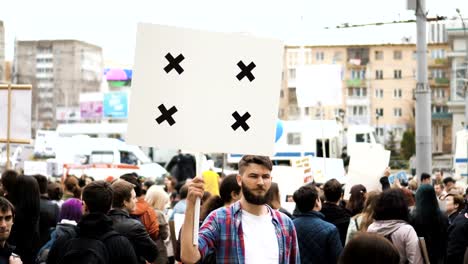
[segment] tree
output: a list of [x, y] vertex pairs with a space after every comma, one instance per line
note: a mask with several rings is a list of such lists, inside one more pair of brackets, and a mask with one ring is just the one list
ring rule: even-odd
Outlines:
[[412, 155], [415, 154], [415, 134], [413, 130], [408, 130], [404, 132], [400, 147], [401, 147], [401, 155], [402, 155], [404, 159], [409, 160]]

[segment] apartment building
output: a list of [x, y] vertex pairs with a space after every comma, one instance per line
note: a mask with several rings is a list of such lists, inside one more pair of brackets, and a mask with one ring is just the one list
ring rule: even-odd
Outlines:
[[6, 82], [5, 75], [5, 33], [3, 21], [0, 20], [0, 83], [5, 82]]
[[[296, 69], [301, 63], [308, 64], [339, 64], [342, 68], [343, 105], [325, 107], [324, 118], [341, 120], [345, 126], [354, 125], [373, 125], [381, 142], [388, 140], [390, 130], [395, 135], [397, 142], [401, 140], [404, 131], [415, 126], [415, 103], [414, 92], [416, 85], [416, 45], [409, 43], [401, 44], [332, 45], [312, 46], [285, 46], [283, 79], [280, 102], [279, 117], [283, 119], [297, 119], [304, 118], [317, 119], [319, 111], [317, 107], [311, 107], [303, 109], [298, 108], [295, 88], [296, 84]], [[448, 111], [447, 101], [450, 95], [450, 83], [448, 78], [450, 70], [450, 66], [446, 57], [449, 50], [448, 43], [435, 43], [428, 46], [429, 83], [432, 89], [433, 145], [433, 152], [450, 152], [451, 138], [451, 115]]]
[[79, 97], [80, 93], [99, 91], [102, 77], [103, 67], [102, 48], [95, 45], [76, 40], [40, 40], [36, 41], [16, 41], [15, 46], [13, 81], [15, 83], [30, 83], [33, 87], [32, 122], [33, 133], [37, 129], [56, 127], [56, 111], [57, 107], [66, 107], [75, 108], [79, 106]]

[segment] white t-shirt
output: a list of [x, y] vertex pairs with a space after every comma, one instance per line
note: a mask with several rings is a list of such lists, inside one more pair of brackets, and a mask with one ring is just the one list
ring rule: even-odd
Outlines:
[[276, 235], [275, 228], [272, 222], [272, 218], [270, 213], [261, 216], [257, 216], [249, 213], [242, 209], [242, 227], [244, 239], [245, 257], [245, 264], [256, 264], [260, 263], [269, 264], [279, 264], [279, 253], [278, 240]]

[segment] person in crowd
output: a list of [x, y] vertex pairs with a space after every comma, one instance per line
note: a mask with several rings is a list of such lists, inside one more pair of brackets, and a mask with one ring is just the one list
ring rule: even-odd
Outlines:
[[422, 173], [421, 176], [420, 181], [421, 179], [421, 184], [432, 184], [431, 175], [427, 173]]
[[289, 212], [285, 209], [281, 207], [281, 203], [280, 192], [278, 184], [274, 182], [272, 182], [269, 190], [267, 194], [267, 204], [273, 209], [277, 210], [282, 213], [283, 213], [289, 217], [289, 218], [293, 219], [293, 217], [290, 212]]
[[36, 264], [46, 263], [48, 256], [50, 250], [56, 240], [60, 238], [64, 240], [69, 239], [76, 237], [76, 227], [77, 223], [81, 220], [82, 214], [82, 200], [74, 198], [70, 198], [62, 205], [59, 216], [59, 222], [56, 227], [52, 232], [50, 236], [50, 240], [40, 249], [38, 255], [36, 259]]
[[70, 198], [78, 198], [78, 200], [81, 196], [81, 189], [79, 186], [79, 181], [77, 177], [73, 175], [68, 175], [64, 181], [63, 184], [64, 188], [64, 192], [62, 198], [63, 202]]
[[61, 184], [54, 182], [50, 182], [52, 183], [48, 183], [47, 189], [48, 197], [50, 200], [52, 202], [58, 205], [60, 209], [61, 205], [62, 207], [63, 202], [62, 198], [63, 194], [63, 190]]
[[147, 192], [149, 188], [155, 184], [155, 182], [151, 180], [146, 180], [143, 182], [142, 189], [142, 193], [146, 195]]
[[[98, 245], [97, 243], [92, 243], [96, 240], [100, 240], [105, 247], [106, 256], [101, 255], [97, 256], [107, 261], [105, 263], [120, 264], [137, 264], [138, 262], [132, 245], [128, 239], [114, 231], [112, 219], [107, 214], [111, 208], [113, 196], [113, 192], [110, 184], [104, 181], [95, 181], [85, 186], [82, 193], [83, 209], [85, 213], [78, 224], [77, 236], [74, 240], [67, 237], [58, 238], [50, 250], [47, 261], [48, 264], [55, 264], [68, 259], [67, 257], [74, 257], [75, 262], [80, 262], [80, 258], [89, 256], [90, 255], [78, 254], [82, 252], [89, 253], [90, 247]], [[97, 253], [99, 248], [93, 248]]]
[[374, 210], [376, 205], [377, 199], [380, 193], [376, 191], [372, 191], [367, 193], [363, 211], [359, 214], [351, 218], [348, 228], [346, 239], [346, 244], [353, 238], [356, 233], [360, 231], [362, 232], [366, 232], [368, 227], [373, 221], [374, 214]]
[[159, 252], [158, 256], [155, 263], [168, 263], [168, 257], [167, 248], [165, 242], [170, 236], [169, 227], [166, 217], [164, 212], [169, 202], [169, 195], [160, 186], [152, 185], [147, 191], [145, 198], [146, 202], [154, 209], [158, 219], [159, 227], [159, 234], [157, 238], [156, 242]]
[[465, 252], [468, 247], [468, 213], [462, 211], [455, 219], [449, 227], [448, 232], [447, 258], [447, 263], [454, 264], [460, 264], [465, 263], [464, 258]]
[[387, 239], [379, 235], [368, 233], [361, 233], [357, 235], [347, 243], [339, 260], [338, 264], [350, 264], [367, 263], [390, 264], [397, 264], [401, 263], [399, 253], [396, 247]]
[[464, 202], [463, 196], [460, 195], [455, 193], [450, 193], [446, 195], [445, 200], [445, 207], [446, 211], [445, 212], [448, 217], [449, 224], [452, 224], [455, 219], [463, 209], [465, 201]]
[[415, 230], [409, 223], [409, 213], [407, 201], [401, 189], [387, 189], [378, 198], [374, 212], [374, 222], [368, 227], [367, 232], [372, 233], [376, 233], [383, 236], [387, 239], [391, 241], [398, 251], [400, 256], [400, 263], [403, 264], [407, 262], [417, 264], [422, 264], [423, 260], [418, 238]]
[[436, 184], [443, 184], [443, 171], [441, 170], [439, 170], [435, 172], [434, 186]]
[[15, 215], [15, 208], [12, 203], [5, 198], [0, 196], [0, 264], [19, 264], [23, 263], [21, 260], [21, 255], [14, 254], [15, 250], [15, 246], [12, 245], [7, 242], [11, 233], [11, 230], [14, 223]]
[[79, 180], [79, 187], [82, 188], [83, 188], [88, 184], [96, 180], [92, 177], [88, 176], [85, 174], [81, 175], [81, 176]]
[[196, 171], [196, 161], [194, 156], [190, 154], [184, 154], [179, 150], [179, 154], [175, 156], [166, 164], [166, 169], [177, 181], [177, 185], [174, 187], [178, 190], [184, 185], [186, 180], [195, 177]]
[[153, 241], [157, 240], [159, 229], [159, 225], [156, 214], [149, 204], [145, 200], [145, 196], [142, 192], [142, 188], [137, 175], [134, 173], [128, 173], [130, 174], [125, 174], [120, 177], [122, 179], [129, 182], [134, 185], [134, 189], [137, 199], [134, 210], [129, 214], [140, 220], [143, 224]]
[[412, 191], [406, 188], [401, 188], [401, 192], [402, 191], [404, 195], [408, 205], [408, 209], [411, 211], [413, 210], [416, 204], [415, 195], [416, 194]]
[[187, 196], [188, 192], [188, 185], [185, 185], [180, 188], [180, 194], [179, 192], [180, 199], [174, 207], [172, 213], [169, 218], [169, 222], [170, 221], [174, 220], [174, 215], [177, 214], [184, 214], [186, 209]]
[[443, 183], [445, 187], [445, 192], [448, 193], [454, 188], [456, 188], [455, 183], [456, 185], [456, 181], [451, 177], [446, 177], [443, 181]]
[[266, 205], [266, 195], [271, 185], [271, 173], [273, 165], [269, 157], [250, 155], [244, 155], [239, 162], [238, 166], [239, 170], [237, 181], [241, 187], [242, 195], [241, 200], [228, 207], [223, 207], [210, 213], [199, 230], [198, 246], [193, 246], [193, 221], [196, 198], [201, 198], [204, 191], [204, 183], [202, 177], [197, 177], [189, 183], [189, 189], [184, 223], [181, 234], [181, 255], [183, 263], [195, 263], [203, 259], [213, 251], [216, 255], [216, 263], [300, 263], [300, 258], [296, 232], [292, 220]]
[[424, 237], [429, 257], [430, 263], [445, 263], [446, 259], [447, 236], [448, 220], [446, 216], [440, 211], [434, 189], [430, 184], [422, 184], [416, 192], [416, 205], [410, 216], [410, 222], [419, 237]]
[[40, 196], [40, 213], [39, 224], [40, 244], [42, 247], [46, 242], [50, 240], [50, 234], [52, 230], [57, 224], [59, 216], [59, 209], [58, 205], [54, 203], [50, 200], [48, 196], [47, 189], [48, 181], [46, 177], [42, 175], [36, 175], [32, 176], [37, 180], [39, 186]]
[[130, 213], [136, 208], [136, 195], [132, 184], [124, 180], [117, 180], [111, 185], [113, 193], [112, 208], [107, 215], [113, 220], [113, 229], [127, 238], [133, 246], [138, 259], [139, 263], [144, 264], [147, 262], [152, 262], [157, 258], [158, 249], [154, 241], [150, 237], [142, 223], [137, 220], [130, 217]]
[[343, 208], [338, 205], [341, 197], [342, 191], [341, 183], [340, 183], [335, 179], [331, 179], [325, 183], [324, 188], [325, 201], [322, 206], [321, 212], [325, 217], [325, 221], [329, 222], [333, 224], [337, 227], [340, 234], [340, 239], [344, 247], [345, 242], [347, 230], [350, 222], [351, 214], [347, 209]]
[[440, 183], [435, 183], [434, 188], [436, 195], [439, 201], [444, 199], [442, 198], [444, 198], [446, 194], [444, 189], [445, 189], [443, 184], [442, 182]]
[[350, 191], [350, 197], [348, 203], [347, 202], [346, 209], [347, 209], [351, 212], [351, 216], [354, 216], [361, 213], [364, 207], [364, 205], [366, 198], [367, 191], [365, 186], [360, 184], [352, 186], [352, 187]]
[[305, 264], [312, 263], [328, 263], [332, 264], [336, 263], [343, 249], [338, 231], [334, 225], [323, 220], [324, 217], [320, 210], [322, 206], [317, 190], [311, 186], [303, 186], [292, 195], [297, 207], [295, 215], [294, 223], [297, 233], [301, 259], [301, 263]]
[[205, 203], [201, 209], [200, 217], [200, 221], [204, 221], [209, 214], [215, 210], [222, 207], [228, 207], [232, 204], [236, 202], [240, 199], [241, 187], [237, 182], [237, 175], [232, 174], [227, 176], [223, 179], [220, 185], [220, 196], [213, 196], [208, 199]]
[[[7, 185], [4, 185], [7, 195], [8, 200], [14, 205], [16, 211], [15, 214], [14, 224], [8, 239], [9, 244], [16, 246], [16, 252], [21, 256], [22, 262], [26, 264], [33, 263], [38, 250], [40, 247], [39, 238], [40, 196], [38, 183], [33, 177], [20, 175], [12, 176], [15, 173], [10, 173], [10, 179], [7, 178]], [[2, 184], [4, 179], [2, 177]], [[14, 178], [16, 179], [9, 181]]]
[[416, 192], [418, 188], [418, 186], [419, 186], [417, 181], [416, 178], [413, 178], [413, 179], [409, 181], [408, 185], [408, 189], [413, 192]]

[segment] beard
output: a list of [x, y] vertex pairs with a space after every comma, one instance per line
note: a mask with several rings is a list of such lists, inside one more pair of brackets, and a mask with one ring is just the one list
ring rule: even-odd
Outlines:
[[262, 205], [266, 204], [266, 191], [264, 195], [258, 195], [254, 194], [242, 181], [242, 193], [246, 201], [252, 204], [258, 205]]

